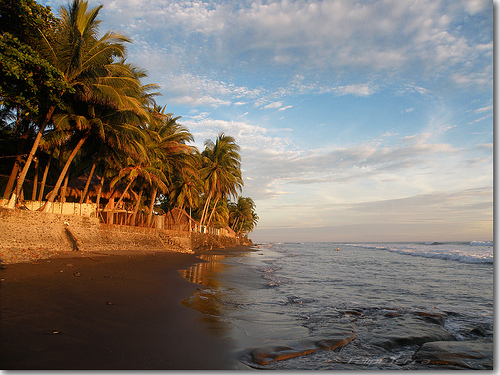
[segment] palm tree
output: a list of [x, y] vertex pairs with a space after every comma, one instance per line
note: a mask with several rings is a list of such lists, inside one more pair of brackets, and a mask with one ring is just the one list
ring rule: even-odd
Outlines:
[[239, 196], [236, 203], [230, 203], [229, 205], [230, 215], [229, 213], [231, 228], [239, 235], [251, 231], [252, 231], [258, 220], [258, 217], [255, 213], [255, 204], [251, 198], [247, 197], [243, 197]]
[[27, 112], [20, 109], [22, 108], [17, 107], [15, 113], [2, 106], [2, 120], [5, 124], [5, 128], [13, 129], [9, 132], [10, 137], [9, 138], [17, 144], [17, 155], [10, 175], [2, 197], [7, 199], [10, 195], [14, 187], [16, 178], [19, 171], [21, 169], [23, 152], [24, 152], [25, 144], [28, 140], [33, 129], [33, 125], [30, 120], [25, 114]]
[[[200, 202], [200, 194], [203, 186], [198, 174], [198, 173], [189, 176], [181, 175], [176, 175], [177, 179], [172, 184], [170, 189], [169, 200], [172, 204], [172, 206], [176, 206], [183, 210], [187, 207], [191, 209], [196, 208]], [[178, 221], [180, 218], [181, 212], [179, 214]], [[192, 216], [190, 212], [190, 217]]]
[[[145, 131], [149, 134], [151, 142], [149, 148], [153, 158], [157, 158], [160, 162], [162, 171], [164, 172], [170, 185], [176, 176], [183, 178], [195, 177], [197, 172], [196, 164], [194, 162], [194, 147], [187, 145], [187, 142], [193, 141], [193, 137], [185, 127], [177, 123], [179, 117], [175, 117], [170, 113], [165, 113], [165, 107], [154, 105], [150, 109], [150, 121], [146, 125]], [[152, 192], [148, 216], [148, 227], [151, 223], [154, 205], [155, 205], [159, 187], [155, 187]], [[160, 192], [167, 192], [168, 189], [165, 189]]]
[[136, 179], [140, 177], [148, 184], [159, 188], [162, 190], [166, 190], [166, 183], [165, 185], [166, 178], [162, 171], [158, 168], [152, 165], [148, 166], [140, 165], [141, 164], [127, 167], [121, 170], [118, 176], [113, 179], [111, 183], [112, 188], [116, 183], [124, 178], [128, 179], [128, 183], [117, 203], [118, 206], [122, 201], [124, 197], [128, 190]]
[[229, 219], [229, 208], [226, 200], [221, 199], [217, 203], [215, 207], [213, 207], [210, 217], [208, 222], [210, 226], [217, 228], [222, 228], [227, 227]]
[[[199, 173], [204, 183], [204, 187], [206, 198], [201, 218], [200, 225], [209, 225], [214, 212], [220, 199], [224, 199], [232, 196], [236, 196], [237, 190], [241, 190], [243, 183], [241, 176], [239, 148], [236, 144], [234, 138], [221, 133], [217, 138], [215, 144], [210, 140], [205, 141], [205, 149], [202, 153], [202, 158], [203, 166]], [[209, 218], [208, 212], [210, 207], [212, 207], [212, 211]]]
[[74, 122], [73, 127], [78, 130], [75, 134], [80, 138], [68, 160], [54, 189], [53, 194], [49, 196], [48, 203], [52, 202], [55, 197], [61, 182], [70, 164], [83, 144], [89, 137], [94, 132], [105, 138], [107, 132], [123, 131], [127, 127], [127, 131], [140, 133], [139, 124], [147, 119], [148, 113], [143, 105], [145, 94], [141, 91], [142, 87], [137, 80], [133, 71], [126, 71], [120, 68], [119, 73], [128, 75], [117, 80], [104, 78], [99, 80], [97, 84], [102, 87], [104, 81], [113, 84], [124, 85], [121, 87], [113, 87], [116, 103], [108, 103], [104, 106], [88, 106], [89, 110], [87, 116], [64, 114], [60, 116], [60, 126], [67, 126], [68, 123]]

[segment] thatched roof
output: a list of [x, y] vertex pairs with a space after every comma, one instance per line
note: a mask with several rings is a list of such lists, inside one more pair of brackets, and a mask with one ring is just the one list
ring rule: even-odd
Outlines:
[[[88, 179], [88, 174], [85, 174], [68, 182], [68, 185], [66, 191], [66, 196], [80, 198], [82, 194]], [[101, 194], [101, 198], [105, 199], [109, 199], [112, 197], [119, 199], [123, 193], [126, 187], [126, 184], [119, 184], [115, 186], [114, 192], [112, 196], [111, 195], [113, 189], [110, 188], [110, 181], [105, 179], [103, 186]], [[100, 176], [93, 175], [90, 183], [87, 195], [90, 197], [97, 197], [98, 192], [100, 185]], [[129, 188], [124, 198], [134, 200], [132, 199], [137, 199], [138, 195]]]

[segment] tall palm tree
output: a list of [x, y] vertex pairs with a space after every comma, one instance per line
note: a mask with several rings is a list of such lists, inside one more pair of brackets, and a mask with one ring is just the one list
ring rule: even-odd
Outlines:
[[220, 199], [225, 199], [229, 197], [237, 195], [237, 191], [242, 189], [243, 181], [241, 176], [240, 163], [239, 146], [237, 146], [233, 137], [220, 133], [215, 142], [215, 143], [208, 139], [205, 143], [205, 148], [202, 154], [203, 167], [200, 171], [200, 175], [204, 182], [204, 187], [206, 199], [201, 218], [200, 225], [209, 225], [212, 214], [208, 214], [209, 208], [212, 207], [212, 213], [214, 212]]
[[[165, 113], [165, 107], [155, 105], [150, 108], [150, 120], [146, 125], [145, 131], [149, 134], [151, 141], [149, 145], [150, 150], [153, 154], [152, 157], [158, 159], [170, 185], [176, 176], [183, 178], [196, 177], [197, 171], [196, 165], [194, 161], [194, 148], [186, 143], [193, 141], [193, 137], [185, 127], [176, 122], [180, 117], [175, 117], [170, 113]], [[153, 188], [148, 215], [148, 225], [150, 225], [152, 218], [154, 205], [158, 194], [158, 188]], [[161, 191], [166, 193], [168, 189]]]
[[230, 203], [229, 206], [230, 213], [229, 215], [231, 228], [239, 235], [248, 231], [252, 231], [258, 220], [258, 216], [255, 214], [255, 204], [251, 198], [247, 197], [243, 197], [239, 196], [236, 203]]
[[[75, 135], [80, 139], [74, 148], [47, 202], [46, 209], [54, 199], [62, 181], [73, 159], [86, 140], [94, 132], [105, 138], [107, 132], [115, 133], [117, 129], [123, 130], [126, 126], [128, 131], [139, 130], [139, 124], [147, 119], [148, 113], [145, 105], [147, 100], [143, 88], [138, 79], [136, 71], [131, 66], [120, 63], [113, 63], [106, 66], [109, 76], [98, 77], [93, 87], [98, 97], [83, 98], [84, 115], [69, 113], [61, 114], [57, 119], [58, 127], [64, 127], [71, 126], [76, 129]], [[97, 99], [102, 99], [100, 95], [106, 90], [111, 97], [96, 105], [92, 103]]]

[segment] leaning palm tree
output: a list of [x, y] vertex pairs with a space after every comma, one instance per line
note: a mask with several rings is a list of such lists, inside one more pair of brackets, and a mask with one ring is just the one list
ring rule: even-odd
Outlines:
[[[79, 139], [64, 167], [54, 189], [47, 202], [47, 206], [54, 200], [64, 176], [77, 152], [92, 133], [98, 133], [104, 140], [107, 132], [113, 133], [124, 128], [132, 132], [141, 133], [139, 125], [148, 118], [148, 112], [145, 106], [147, 99], [142, 86], [137, 78], [136, 71], [121, 63], [114, 63], [107, 66], [112, 75], [104, 77], [99, 77], [95, 85], [97, 96], [101, 94], [102, 89], [113, 91], [113, 102], [109, 101], [95, 105], [86, 101], [82, 103], [85, 108], [84, 116], [68, 113], [58, 115], [58, 127], [72, 126], [77, 130], [76, 135]], [[121, 76], [113, 76], [117, 73]]]
[[119, 180], [125, 179], [128, 181], [127, 185], [117, 203], [117, 207], [121, 203], [124, 197], [128, 190], [136, 180], [137, 178], [141, 177], [143, 181], [150, 185], [155, 186], [163, 190], [166, 190], [166, 183], [165, 185], [166, 178], [162, 171], [154, 166], [155, 165], [146, 166], [138, 164], [130, 166], [121, 170], [118, 176], [113, 179], [111, 183], [112, 188]]
[[[115, 95], [114, 91], [108, 87], [105, 82], [101, 83], [97, 78], [109, 75], [109, 66], [116, 57], [124, 57], [124, 43], [131, 41], [127, 38], [117, 33], [108, 32], [98, 39], [98, 29], [100, 22], [97, 17], [102, 6], [88, 10], [88, 1], [80, 0], [74, 0], [68, 8], [61, 7], [60, 16], [55, 32], [50, 35], [40, 31], [40, 55], [63, 73], [65, 81], [73, 92], [65, 101], [70, 104], [77, 97], [89, 99], [98, 97], [102, 101], [113, 101]], [[45, 117], [41, 123], [34, 142], [23, 169], [20, 174], [16, 190], [12, 195], [9, 204], [10, 208], [14, 206], [18, 194], [22, 188], [26, 176], [41, 139], [46, 126], [50, 123], [57, 108], [54, 104], [48, 109]]]
[[[232, 196], [236, 196], [238, 190], [242, 190], [243, 182], [241, 175], [240, 164], [239, 146], [237, 146], [233, 137], [220, 133], [214, 144], [210, 139], [205, 142], [205, 149], [202, 153], [203, 168], [200, 171], [200, 175], [204, 182], [204, 187], [206, 198], [201, 217], [200, 225], [208, 225], [219, 200], [227, 198]], [[211, 213], [209, 215], [209, 207], [212, 207]]]

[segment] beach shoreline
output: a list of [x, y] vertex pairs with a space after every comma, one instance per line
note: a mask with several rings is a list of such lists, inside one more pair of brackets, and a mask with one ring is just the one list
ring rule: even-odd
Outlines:
[[[6, 264], [0, 271], [1, 285], [0, 368], [29, 370], [48, 369], [77, 370], [107, 369], [126, 370], [161, 369], [217, 370], [242, 368], [233, 353], [230, 336], [226, 335], [220, 322], [205, 323], [203, 314], [182, 305], [182, 301], [201, 287], [182, 278], [179, 271], [203, 261], [197, 257], [200, 253], [188, 254], [169, 251], [150, 252], [113, 251], [107, 252], [73, 252], [29, 263]], [[216, 250], [218, 252], [241, 252], [251, 248], [242, 246]]]

